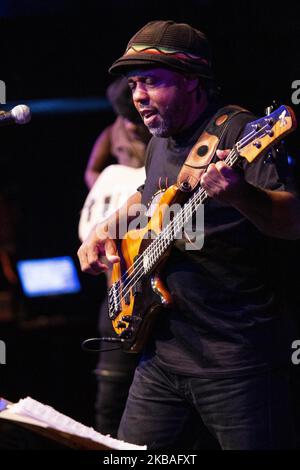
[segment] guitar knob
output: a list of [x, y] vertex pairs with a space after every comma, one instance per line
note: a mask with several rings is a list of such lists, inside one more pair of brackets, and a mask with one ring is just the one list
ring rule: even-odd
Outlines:
[[122, 321], [130, 323], [132, 323], [134, 319], [133, 318], [133, 317], [129, 315], [125, 315], [123, 316], [122, 317]]
[[119, 321], [117, 325], [117, 328], [126, 328], [126, 326], [127, 326], [125, 322]]
[[259, 149], [260, 147], [261, 149], [261, 144], [258, 140], [257, 142], [254, 142], [253, 145], [254, 146]]

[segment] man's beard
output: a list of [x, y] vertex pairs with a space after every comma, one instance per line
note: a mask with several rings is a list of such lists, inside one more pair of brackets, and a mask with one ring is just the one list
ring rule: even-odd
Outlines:
[[153, 136], [158, 137], [164, 138], [169, 136], [172, 135], [172, 128], [171, 123], [169, 119], [164, 119], [166, 120], [160, 120], [160, 121], [159, 125], [147, 126], [149, 131]]

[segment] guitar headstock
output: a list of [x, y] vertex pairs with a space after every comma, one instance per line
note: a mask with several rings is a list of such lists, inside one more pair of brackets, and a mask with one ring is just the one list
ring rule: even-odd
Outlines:
[[273, 146], [286, 135], [291, 132], [297, 127], [297, 123], [295, 115], [292, 109], [288, 106], [282, 105], [267, 116], [251, 122], [246, 125], [243, 138], [237, 143], [236, 148], [240, 156], [245, 158], [250, 163], [259, 155]]

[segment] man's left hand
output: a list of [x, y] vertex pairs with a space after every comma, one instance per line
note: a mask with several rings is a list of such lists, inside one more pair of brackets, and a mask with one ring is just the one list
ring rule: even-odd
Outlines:
[[202, 177], [200, 181], [202, 187], [205, 189], [209, 196], [221, 201], [231, 204], [241, 197], [242, 191], [246, 183], [242, 175], [230, 167], [223, 161], [227, 156], [231, 150], [217, 150], [217, 155], [220, 159], [217, 163], [213, 163], [209, 165], [207, 170]]

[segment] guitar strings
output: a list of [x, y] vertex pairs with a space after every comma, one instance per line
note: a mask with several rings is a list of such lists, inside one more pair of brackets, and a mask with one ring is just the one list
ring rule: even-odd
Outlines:
[[[187, 211], [191, 209], [192, 204], [199, 205], [209, 196], [203, 188], [199, 189], [196, 197], [194, 195], [185, 206], [183, 210], [179, 212], [169, 224], [162, 230], [158, 236], [144, 252], [143, 251], [142, 257], [145, 255], [150, 257], [150, 262], [152, 264], [158, 253], [160, 256], [160, 249], [164, 250], [168, 247], [168, 241], [172, 242], [172, 238], [168, 240], [167, 235], [175, 236], [178, 231], [181, 230], [179, 223], [187, 215]], [[145, 273], [144, 270], [144, 263], [142, 258], [136, 266], [132, 265], [130, 267], [123, 275], [120, 279], [119, 289], [123, 289], [130, 288], [122, 292], [124, 298], [129, 293], [131, 288], [136, 284]], [[115, 299], [119, 303], [121, 299], [121, 293], [119, 292], [116, 299], [115, 298], [111, 299], [111, 303], [115, 302]], [[126, 276], [131, 267], [134, 273], [134, 274], [129, 277]], [[226, 163], [232, 163], [229, 158], [228, 162], [225, 160]], [[167, 246], [160, 246], [166, 243], [167, 241]], [[178, 229], [176, 229], [176, 225], [178, 222]], [[137, 279], [140, 274], [142, 275]], [[121, 281], [125, 278], [124, 282]], [[202, 200], [202, 196], [204, 196]]]
[[[124, 273], [120, 279], [121, 282], [124, 278], [128, 279], [127, 275], [131, 273], [128, 272], [132, 269], [137, 269], [139, 265], [133, 266], [135, 265], [131, 265]], [[250, 138], [255, 131], [252, 131], [252, 132], [248, 134], [243, 138], [236, 144], [236, 148], [239, 145], [245, 144], [244, 140]], [[228, 159], [228, 163], [232, 163], [230, 161], [231, 153], [234, 154], [235, 149], [233, 148], [230, 153], [226, 158], [225, 162], [227, 162], [227, 158]], [[195, 200], [195, 195], [199, 195], [199, 189], [189, 201], [187, 204], [191, 203], [189, 202], [194, 198]], [[149, 247], [147, 247], [143, 254], [145, 254], [152, 247], [152, 243]], [[154, 241], [153, 243], [154, 243], [156, 239], [157, 241], [163, 230]], [[172, 222], [175, 222], [175, 220], [177, 216], [175, 216]], [[203, 190], [203, 188], [200, 188], [200, 191]], [[166, 226], [165, 229], [167, 228]]]
[[[208, 197], [208, 195], [204, 189], [200, 188], [183, 208], [165, 228], [144, 252], [143, 256], [148, 254], [152, 251], [152, 259], [157, 253], [161, 254], [159, 250], [163, 251], [169, 246], [159, 246], [159, 243], [166, 243], [166, 234], [170, 233], [172, 234], [173, 225], [179, 222], [179, 218], [182, 218], [182, 213], [187, 212], [187, 206], [200, 203]], [[129, 286], [129, 289], [123, 293], [124, 298], [129, 293], [131, 288], [136, 284], [145, 273], [142, 272], [144, 268], [143, 264], [144, 264], [142, 259], [136, 266], [132, 265], [124, 274], [121, 278], [119, 287], [125, 289]], [[233, 148], [225, 160], [226, 163], [233, 165], [239, 157], [235, 150], [240, 150], [251, 141], [251, 137], [256, 131], [254, 130], [238, 142]], [[130, 268], [136, 271], [132, 277], [126, 277], [125, 281], [122, 284], [122, 279], [126, 276]], [[121, 293], [119, 292], [116, 299], [111, 299], [110, 304], [116, 301], [119, 303], [121, 299]], [[258, 134], [267, 126], [266, 124], [263, 128], [259, 129]], [[137, 279], [136, 279], [141, 272], [143, 274]], [[205, 197], [201, 200], [202, 195]]]
[[[187, 214], [187, 211], [191, 209], [192, 204], [195, 204], [195, 208], [205, 200], [209, 197], [204, 189], [200, 188], [184, 206], [169, 224], [161, 231], [157, 237], [145, 250], [142, 254], [142, 258], [145, 254], [154, 257], [159, 253], [159, 255], [166, 250], [168, 244], [165, 246], [159, 246], [159, 242], [160, 244], [173, 241], [165, 236], [167, 235], [175, 236], [177, 232], [173, 231], [173, 226], [180, 221], [180, 219], [184, 220], [184, 216], [188, 215], [189, 219], [191, 216]], [[120, 284], [116, 298], [109, 299], [110, 305], [116, 301], [120, 304], [121, 296], [125, 297], [130, 293], [130, 289], [138, 282], [145, 273], [141, 272], [145, 269], [143, 260], [141, 259], [136, 266], [133, 264], [126, 270], [119, 280]], [[225, 159], [225, 164], [233, 165], [238, 160], [239, 156], [238, 152], [251, 141], [253, 134], [256, 134], [255, 138], [269, 125], [267, 124], [257, 131], [253, 130], [241, 139], [236, 144]], [[130, 270], [135, 271], [133, 276], [129, 274]], [[121, 288], [125, 290], [125, 292], [120, 293]], [[112, 288], [109, 289], [109, 296], [111, 293]], [[202, 195], [205, 198], [201, 199]], [[161, 253], [158, 251], [162, 249]], [[178, 229], [181, 230], [182, 226]], [[125, 278], [124, 282], [121, 281]]]

